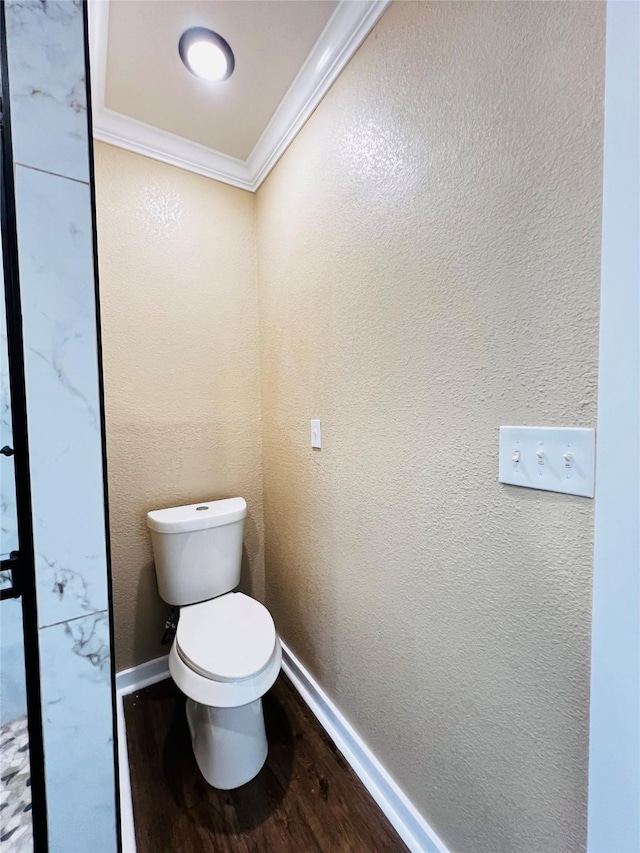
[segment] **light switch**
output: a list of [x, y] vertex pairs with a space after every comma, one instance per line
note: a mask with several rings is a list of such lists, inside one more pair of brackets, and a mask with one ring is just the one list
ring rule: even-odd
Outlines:
[[321, 421], [318, 419], [313, 419], [310, 421], [311, 427], [311, 447], [319, 449], [321, 448]]
[[589, 497], [594, 497], [595, 463], [595, 434], [594, 429], [510, 426], [502, 426], [500, 430], [499, 463], [499, 481], [506, 484]]

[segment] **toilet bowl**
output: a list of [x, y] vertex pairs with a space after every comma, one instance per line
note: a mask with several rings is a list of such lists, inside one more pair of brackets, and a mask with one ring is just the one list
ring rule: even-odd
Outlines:
[[215, 788], [226, 790], [241, 786], [257, 775], [266, 760], [268, 748], [262, 709], [262, 697], [275, 681], [280, 670], [282, 656], [280, 643], [268, 610], [258, 602], [241, 593], [229, 593], [216, 599], [182, 608], [177, 631], [169, 656], [169, 670], [176, 684], [187, 697], [186, 713], [195, 757], [199, 768], [206, 781]]
[[151, 533], [159, 592], [165, 601], [180, 608], [179, 620], [169, 656], [169, 670], [176, 684], [187, 697], [186, 712], [195, 757], [201, 773], [211, 786], [225, 790], [236, 788], [250, 781], [260, 770], [266, 760], [268, 748], [262, 709], [262, 697], [275, 681], [280, 669], [282, 656], [281, 647], [271, 615], [263, 604], [233, 589], [239, 584], [242, 549], [242, 533], [247, 504], [241, 497], [149, 512], [146, 520]]
[[267, 757], [267, 739], [262, 711], [262, 698], [278, 677], [283, 656], [270, 612], [259, 602], [239, 592], [232, 592], [214, 599], [182, 608], [176, 634], [169, 656], [169, 670], [174, 681], [187, 698], [187, 717], [193, 750], [200, 771], [209, 784], [225, 791], [247, 783], [259, 772]]

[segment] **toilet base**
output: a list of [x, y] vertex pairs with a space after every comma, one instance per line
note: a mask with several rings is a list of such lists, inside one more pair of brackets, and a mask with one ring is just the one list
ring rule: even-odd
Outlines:
[[266, 761], [268, 749], [261, 698], [241, 707], [217, 708], [204, 705], [187, 698], [186, 713], [195, 757], [199, 768], [206, 781], [214, 788], [228, 790], [244, 785], [256, 776]]

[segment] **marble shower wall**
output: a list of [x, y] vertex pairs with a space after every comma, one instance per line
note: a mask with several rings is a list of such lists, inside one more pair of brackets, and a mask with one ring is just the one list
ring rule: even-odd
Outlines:
[[[0, 727], [23, 716], [27, 713], [21, 600], [17, 599], [6, 599], [0, 603]], [[13, 457], [1, 457], [0, 463], [0, 553], [3, 558], [18, 547], [14, 462]], [[0, 446], [13, 446], [13, 440], [8, 363], [8, 355], [4, 287], [0, 287]], [[10, 572], [0, 572], [0, 589], [11, 586]], [[2, 265], [2, 253], [0, 244], [0, 268]]]
[[[3, 457], [1, 461], [0, 498], [0, 554], [3, 558], [8, 556], [12, 550], [16, 550], [18, 546], [14, 463], [13, 457]], [[13, 436], [8, 364], [8, 352], [4, 287], [0, 289], [0, 446], [13, 446]], [[0, 571], [0, 588], [10, 585], [9, 579], [4, 577], [5, 573]], [[2, 266], [2, 251], [0, 245], [0, 266]]]
[[111, 853], [117, 849], [107, 559], [100, 395], [87, 111], [86, 105], [84, 8], [71, 0], [7, 0], [5, 5], [23, 327], [37, 593], [49, 837], [51, 853]]

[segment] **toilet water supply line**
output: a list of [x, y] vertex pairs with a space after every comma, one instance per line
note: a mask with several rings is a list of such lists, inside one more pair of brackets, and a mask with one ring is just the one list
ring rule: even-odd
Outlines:
[[168, 644], [172, 642], [176, 634], [179, 618], [180, 611], [179, 607], [172, 606], [166, 619], [161, 640], [161, 644], [164, 645]]

